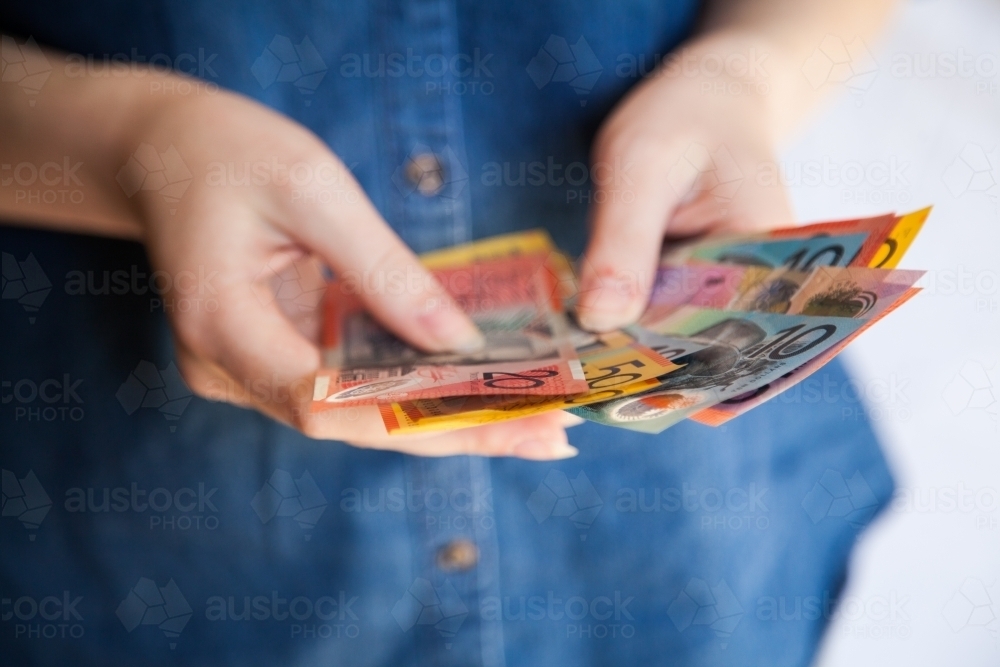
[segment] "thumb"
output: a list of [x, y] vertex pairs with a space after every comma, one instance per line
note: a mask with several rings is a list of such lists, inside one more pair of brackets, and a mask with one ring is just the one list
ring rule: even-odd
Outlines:
[[[621, 142], [613, 141], [595, 150], [595, 206], [592, 213], [590, 236], [581, 271], [581, 285], [577, 308], [578, 319], [584, 328], [596, 331], [607, 331], [627, 325], [639, 317], [646, 304], [658, 261], [664, 232], [668, 219], [680, 200], [680, 193], [687, 192], [697, 175], [670, 169], [680, 155], [679, 151], [665, 150], [662, 142], [633, 141], [620, 148]], [[612, 170], [615, 178], [597, 182], [601, 164], [625, 165], [633, 175], [627, 177]]]

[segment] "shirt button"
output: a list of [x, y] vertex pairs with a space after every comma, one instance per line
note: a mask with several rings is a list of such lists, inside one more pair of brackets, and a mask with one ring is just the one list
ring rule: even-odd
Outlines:
[[411, 182], [422, 195], [430, 197], [440, 192], [444, 185], [444, 168], [437, 156], [430, 153], [424, 153], [410, 158], [407, 163], [405, 169], [406, 178]]
[[447, 572], [467, 571], [475, 567], [478, 561], [478, 549], [474, 543], [465, 539], [458, 539], [450, 542], [440, 548], [437, 555], [437, 563], [439, 568]]

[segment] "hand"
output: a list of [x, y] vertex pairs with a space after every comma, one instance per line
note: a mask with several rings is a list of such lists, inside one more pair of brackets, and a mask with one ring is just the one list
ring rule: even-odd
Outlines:
[[782, 186], [758, 184], [756, 176], [763, 163], [776, 164], [773, 149], [775, 116], [766, 78], [751, 85], [739, 76], [698, 76], [699, 63], [725, 62], [733, 54], [746, 56], [756, 46], [744, 40], [723, 38], [706, 39], [687, 48], [681, 61], [661, 70], [633, 90], [606, 121], [598, 135], [593, 153], [595, 187], [590, 238], [582, 268], [578, 315], [584, 328], [602, 332], [632, 323], [645, 308], [664, 237], [728, 231], [751, 231], [792, 224], [793, 217]]
[[[314, 135], [285, 117], [237, 95], [223, 93], [161, 105], [130, 134], [131, 146], [173, 147], [194, 177], [178, 200], [168, 201], [156, 191], [138, 191], [133, 199], [153, 267], [171, 276], [192, 275], [209, 277], [213, 308], [182, 288], [183, 282], [175, 279], [164, 300], [174, 333], [179, 368], [193, 391], [202, 396], [255, 408], [314, 437], [345, 440], [354, 444], [422, 455], [471, 454], [549, 459], [574, 455], [563, 429], [578, 420], [560, 412], [449, 433], [411, 437], [387, 436], [376, 408], [342, 409], [311, 415], [312, 378], [320, 362], [317, 340], [319, 299], [323, 285], [321, 261], [337, 272], [386, 278], [392, 275], [405, 277], [406, 291], [364, 291], [360, 296], [375, 318], [409, 342], [429, 352], [481, 347], [482, 335], [384, 222], [347, 169]], [[125, 171], [118, 177], [126, 191], [136, 188]]]

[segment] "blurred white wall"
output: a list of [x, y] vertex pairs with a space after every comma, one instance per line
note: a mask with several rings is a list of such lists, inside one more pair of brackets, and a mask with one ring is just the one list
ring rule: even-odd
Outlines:
[[[819, 179], [793, 179], [789, 186], [799, 220], [817, 220], [936, 206], [927, 225], [901, 267], [929, 269], [922, 294], [864, 335], [847, 353], [847, 360], [865, 395], [867, 411], [881, 437], [900, 489], [895, 505], [860, 541], [854, 559], [845, 604], [835, 619], [818, 661], [823, 667], [958, 665], [965, 667], [1000, 665], [1000, 306], [1000, 0], [914, 0], [902, 6], [883, 39], [849, 49], [854, 75], [847, 83], [851, 91], [837, 95], [782, 157], [790, 174], [810, 163], [821, 168]], [[832, 41], [826, 47], [833, 59], [844, 59]], [[865, 49], [873, 59], [865, 64]]]

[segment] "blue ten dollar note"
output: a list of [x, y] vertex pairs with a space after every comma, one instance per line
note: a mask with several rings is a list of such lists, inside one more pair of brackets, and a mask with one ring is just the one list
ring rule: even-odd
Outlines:
[[816, 317], [755, 312], [739, 312], [685, 306], [655, 324], [646, 324], [653, 334], [692, 341], [694, 351], [672, 359], [681, 368], [660, 377], [660, 386], [628, 397], [572, 408], [570, 412], [591, 421], [648, 433], [658, 433], [698, 411], [734, 397], [763, 387], [834, 346], [863, 325], [863, 320], [833, 317]]
[[863, 233], [774, 240], [766, 240], [744, 243], [709, 245], [694, 250], [692, 257], [700, 260], [728, 264], [736, 264], [775, 267], [787, 267], [798, 270], [806, 271], [818, 266], [847, 266], [862, 247], [868, 235]]

